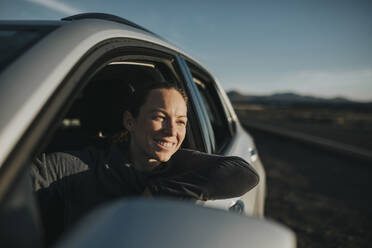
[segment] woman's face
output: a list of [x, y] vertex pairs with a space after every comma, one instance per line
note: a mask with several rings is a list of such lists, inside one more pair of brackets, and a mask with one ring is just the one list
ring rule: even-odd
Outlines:
[[124, 123], [131, 136], [130, 148], [133, 161], [147, 159], [145, 161], [157, 164], [168, 161], [171, 157], [180, 147], [185, 137], [186, 132], [187, 114], [187, 107], [183, 97], [176, 89], [155, 89], [150, 92], [144, 104], [140, 109], [138, 116], [135, 119], [129, 112], [125, 112]]

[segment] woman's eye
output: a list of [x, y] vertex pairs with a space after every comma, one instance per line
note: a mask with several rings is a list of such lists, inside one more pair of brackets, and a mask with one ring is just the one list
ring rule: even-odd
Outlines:
[[185, 126], [186, 124], [186, 122], [184, 121], [178, 121], [177, 123], [180, 125]]
[[163, 116], [155, 116], [154, 119], [158, 121], [161, 121], [165, 119], [165, 117]]

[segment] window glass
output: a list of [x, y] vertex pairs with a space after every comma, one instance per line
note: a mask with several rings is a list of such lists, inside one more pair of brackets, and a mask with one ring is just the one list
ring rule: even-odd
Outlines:
[[215, 152], [221, 152], [226, 144], [230, 141], [231, 135], [229, 126], [227, 118], [223, 109], [223, 106], [215, 87], [213, 81], [209, 81], [200, 77], [198, 77], [197, 72], [190, 70], [193, 76], [193, 80], [195, 84], [196, 84], [208, 114], [208, 117], [211, 123], [215, 140]]
[[0, 26], [0, 71], [4, 69], [13, 60], [22, 54], [26, 49], [30, 47], [47, 34], [51, 29], [38, 29], [28, 30], [12, 29], [8, 27], [4, 27]]

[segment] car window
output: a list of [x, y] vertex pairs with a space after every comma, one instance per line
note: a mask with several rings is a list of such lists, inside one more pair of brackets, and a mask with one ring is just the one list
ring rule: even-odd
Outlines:
[[21, 29], [16, 27], [12, 27], [1, 25], [0, 26], [0, 72], [15, 59], [19, 56], [26, 50], [47, 34], [53, 29], [51, 28], [29, 28], [27, 29], [23, 28]]
[[[154, 58], [143, 59], [143, 57], [136, 59], [136, 55], [132, 55], [125, 61], [122, 60], [118, 61], [114, 60], [106, 65], [89, 81], [87, 85], [74, 102], [68, 112], [63, 118], [55, 135], [47, 149], [48, 152], [66, 150], [77, 150], [89, 145], [93, 145], [102, 141], [116, 142], [120, 140], [120, 134], [123, 130], [122, 117], [123, 110], [128, 103], [127, 100], [132, 91], [144, 84], [154, 81], [160, 82], [165, 81], [178, 83], [182, 88], [182, 83], [178, 81], [171, 69], [166, 63], [158, 61]], [[188, 127], [188, 134], [185, 139], [183, 147], [188, 148], [195, 148], [193, 139], [192, 130]]]
[[201, 97], [201, 99], [207, 111], [208, 117], [212, 127], [215, 143], [215, 152], [221, 153], [224, 147], [228, 144], [231, 139], [232, 135], [231, 130], [229, 123], [228, 118], [225, 113], [223, 106], [223, 102], [220, 98], [214, 83], [213, 80], [199, 70], [195, 66], [188, 62], [193, 79], [193, 81], [196, 85]]

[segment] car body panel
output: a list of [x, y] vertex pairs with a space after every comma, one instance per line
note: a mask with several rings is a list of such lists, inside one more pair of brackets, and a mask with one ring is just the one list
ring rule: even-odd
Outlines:
[[230, 248], [245, 247], [268, 248], [291, 248], [296, 246], [296, 238], [293, 232], [287, 228], [271, 221], [248, 216], [241, 216], [212, 209], [203, 208], [183, 202], [157, 201], [146, 199], [137, 199], [130, 201], [118, 201], [108, 206], [104, 206], [98, 209], [85, 218], [66, 239], [59, 243], [56, 247], [128, 247], [134, 247], [138, 248], [147, 247], [162, 247], [166, 248], [175, 247], [184, 248], [188, 247], [211, 248]]
[[204, 206], [210, 206], [220, 208], [227, 209], [233, 205], [239, 199], [243, 200], [244, 204], [244, 213], [248, 215], [260, 216], [260, 217], [264, 216], [264, 204], [266, 193], [266, 178], [264, 168], [259, 158], [252, 159], [249, 155], [249, 149], [255, 147], [253, 140], [242, 128], [240, 124], [238, 124], [236, 133], [233, 140], [230, 145], [227, 149], [225, 155], [235, 156], [239, 156], [250, 162], [250, 163], [255, 169], [260, 176], [260, 180], [258, 185], [242, 196], [237, 198], [233, 198], [224, 200], [208, 201]]

